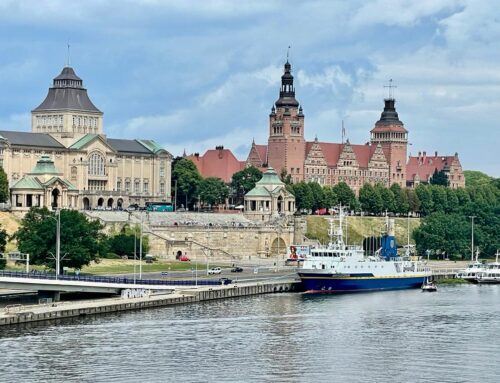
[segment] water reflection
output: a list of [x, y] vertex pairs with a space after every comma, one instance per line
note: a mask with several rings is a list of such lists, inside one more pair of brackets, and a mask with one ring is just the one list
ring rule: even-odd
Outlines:
[[423, 294], [418, 290], [331, 296], [323, 295], [282, 294], [233, 299], [92, 317], [76, 318], [49, 323], [2, 328], [0, 334], [2, 381], [105, 382], [161, 382], [165, 381], [272, 382], [330, 382], [334, 381], [363, 382], [395, 381], [400, 382], [496, 382], [500, 371], [495, 359], [500, 353], [500, 342], [495, 340], [500, 328], [499, 286], [463, 286], [442, 286], [437, 294]]

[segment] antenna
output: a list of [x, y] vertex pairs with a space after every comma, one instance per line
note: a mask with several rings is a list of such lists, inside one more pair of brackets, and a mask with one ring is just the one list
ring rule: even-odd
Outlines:
[[70, 45], [68, 40], [67, 45], [67, 62], [66, 66], [69, 67], [70, 67]]
[[389, 97], [387, 98], [392, 99], [394, 98], [394, 91], [397, 86], [393, 85], [393, 79], [390, 79], [389, 81], [389, 85], [385, 85], [384, 88], [388, 88]]
[[290, 44], [287, 49], [287, 53], [286, 57], [287, 59], [287, 63], [289, 60], [289, 55], [291, 47]]

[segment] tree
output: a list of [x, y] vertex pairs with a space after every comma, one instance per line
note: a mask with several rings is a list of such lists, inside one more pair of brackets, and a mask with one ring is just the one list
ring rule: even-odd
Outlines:
[[3, 167], [0, 167], [0, 203], [4, 203], [8, 201], [9, 199], [9, 190], [8, 179]]
[[184, 205], [188, 209], [188, 205], [192, 205], [197, 196], [197, 190], [202, 178], [195, 164], [190, 160], [185, 158], [181, 158], [173, 162], [174, 164], [172, 170], [172, 185], [174, 185], [174, 194], [177, 188], [177, 200], [176, 202], [177, 206]]
[[361, 205], [362, 210], [369, 213], [376, 214], [380, 212], [382, 208], [382, 201], [380, 195], [374, 188], [371, 184], [365, 183], [361, 188], [359, 192], [359, 201]]
[[313, 197], [312, 210], [315, 211], [321, 208], [325, 208], [325, 198], [324, 194], [323, 189], [317, 182], [311, 182], [307, 184], [311, 192]]
[[238, 172], [234, 173], [232, 177], [231, 186], [240, 202], [244, 201], [243, 200], [243, 196], [255, 187], [255, 185], [262, 177], [262, 172], [258, 169], [256, 167], [250, 166]]
[[324, 195], [325, 205], [327, 208], [331, 208], [337, 205], [338, 204], [338, 200], [337, 196], [333, 190], [332, 187], [328, 186], [324, 186], [323, 189]]
[[467, 187], [478, 186], [482, 185], [489, 184], [494, 180], [493, 178], [484, 173], [479, 171], [474, 171], [466, 170], [462, 173], [464, 173], [465, 181], [465, 186]]
[[410, 188], [407, 188], [402, 191], [404, 191], [406, 195], [406, 199], [408, 200], [409, 211], [415, 212], [419, 212], [421, 207], [421, 204], [417, 194], [415, 190]]
[[381, 207], [380, 211], [383, 212], [394, 212], [395, 210], [395, 199], [392, 190], [386, 187], [382, 184], [381, 183], [377, 183], [374, 188], [375, 192], [380, 196], [381, 203]]
[[[133, 256], [134, 254], [138, 255], [140, 252], [140, 229], [138, 225], [133, 228], [128, 228], [124, 227], [121, 232], [115, 235], [108, 238], [108, 243], [109, 251], [120, 256]], [[142, 253], [145, 254], [149, 251], [149, 242], [147, 236], [143, 236], [142, 245]], [[135, 245], [135, 251], [134, 248], [134, 243]]]
[[457, 195], [457, 191], [461, 189], [458, 189], [446, 188], [446, 193], [447, 207], [445, 211], [448, 212], [457, 212], [460, 208], [459, 203], [459, 199]]
[[413, 235], [416, 242], [417, 253], [424, 255], [427, 249], [436, 251], [445, 252], [451, 259], [463, 259], [465, 255], [470, 253], [470, 225], [465, 216], [457, 214], [447, 214], [439, 212], [430, 215], [426, 217], [418, 228], [414, 230]]
[[[94, 260], [100, 255], [107, 252], [106, 237], [102, 232], [103, 227], [99, 221], [89, 221], [85, 215], [75, 210], [61, 210], [59, 214], [61, 223], [60, 236], [61, 271], [66, 267], [80, 268]], [[21, 222], [21, 226], [14, 236], [18, 243], [19, 252], [30, 254], [30, 262], [37, 265], [44, 265], [55, 269], [56, 239], [56, 226], [57, 220], [56, 213], [45, 208], [31, 208]]]
[[431, 185], [427, 187], [429, 188], [432, 196], [432, 207], [433, 205], [432, 211], [437, 212], [443, 212], [447, 211], [448, 207], [447, 202], [447, 198], [446, 187], [445, 187], [441, 185]]
[[356, 197], [354, 193], [350, 187], [344, 182], [341, 182], [333, 186], [332, 190], [336, 195], [340, 203], [345, 206], [350, 206], [351, 210], [356, 208], [358, 204], [357, 203]]
[[284, 168], [282, 168], [280, 172], [280, 177], [281, 181], [285, 183], [285, 185], [289, 185], [292, 184], [292, 179], [291, 174], [288, 174], [287, 170]]
[[418, 198], [420, 202], [420, 211], [425, 215], [432, 213], [433, 209], [433, 201], [432, 194], [428, 186], [423, 184], [419, 184], [415, 190]]
[[438, 171], [436, 167], [432, 177], [430, 178], [429, 182], [431, 185], [435, 185], [448, 186], [449, 182], [447, 174], [442, 170]]
[[223, 203], [228, 196], [228, 189], [222, 180], [216, 177], [209, 177], [202, 180], [199, 185], [198, 189], [198, 193], [202, 201], [206, 204], [211, 205], [215, 205]]
[[394, 212], [401, 215], [406, 214], [408, 213], [410, 209], [408, 200], [408, 196], [405, 190], [402, 189], [399, 184], [395, 183], [390, 187], [394, 197]]
[[1, 223], [0, 226], [0, 269], [2, 269], [4, 268], [6, 264], [6, 260], [1, 257], [1, 256], [5, 251], [6, 246], [7, 242], [7, 238], [8, 236], [6, 231], [5, 230], [1, 228]]
[[311, 210], [313, 206], [313, 199], [314, 197], [311, 190], [305, 182], [302, 181], [298, 183], [291, 185], [291, 192], [294, 194], [296, 202], [296, 208], [299, 210]]

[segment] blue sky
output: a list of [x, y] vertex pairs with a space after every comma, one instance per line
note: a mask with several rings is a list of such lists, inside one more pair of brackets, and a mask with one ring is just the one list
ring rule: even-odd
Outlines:
[[30, 111], [43, 100], [52, 81], [66, 63], [67, 40], [71, 45], [71, 64], [82, 78], [92, 100], [104, 112], [105, 132], [110, 137], [155, 139], [175, 155], [198, 152], [220, 145], [232, 149], [240, 159], [245, 159], [253, 137], [259, 143], [267, 143], [269, 109], [277, 98], [282, 68], [289, 44], [297, 98], [304, 108], [306, 139], [339, 142], [342, 118], [351, 143], [364, 143], [369, 140], [369, 132], [380, 115], [387, 90], [383, 88], [391, 77], [396, 85], [397, 111], [410, 133], [409, 151], [446, 154], [459, 153], [464, 169], [478, 170], [500, 177], [498, 154], [500, 143], [500, 21], [497, 1], [438, 0], [348, 1], [243, 1], [145, 0], [127, 1], [1, 0], [0, 5], [0, 129], [30, 131]]

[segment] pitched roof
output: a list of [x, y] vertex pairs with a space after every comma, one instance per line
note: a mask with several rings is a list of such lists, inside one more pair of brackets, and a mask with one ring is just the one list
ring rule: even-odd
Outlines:
[[11, 188], [12, 189], [42, 189], [43, 187], [36, 177], [30, 176], [24, 176], [14, 184]]
[[118, 152], [136, 153], [147, 154], [152, 154], [152, 151], [148, 149], [145, 145], [141, 144], [138, 140], [116, 139], [111, 138], [107, 138], [107, 142], [112, 148]]
[[86, 135], [82, 137], [77, 141], [70, 146], [70, 149], [75, 149], [79, 150], [80, 149], [93, 140], [93, 139], [98, 136], [95, 134], [86, 134]]
[[[338, 161], [343, 150], [346, 144], [332, 143], [321, 142], [317, 142], [319, 145], [327, 163], [328, 167], [333, 167], [337, 166]], [[376, 149], [376, 145], [364, 145], [350, 144], [356, 157], [357, 162], [361, 168], [367, 168], [370, 160], [372, 156]], [[306, 157], [315, 142], [314, 141], [306, 142]]]
[[256, 143], [255, 147], [262, 163], [263, 164], [267, 163], [267, 154], [268, 146], [266, 145], [257, 145]]
[[440, 156], [436, 155], [432, 156], [421, 155], [419, 156], [410, 156], [408, 160], [406, 169], [407, 175], [407, 180], [413, 180], [418, 174], [418, 178], [423, 181], [427, 181], [433, 174], [435, 170], [440, 171], [452, 165], [452, 164], [456, 157], [454, 156]]
[[216, 177], [221, 179], [228, 184], [231, 181], [233, 174], [245, 168], [245, 161], [239, 161], [229, 149], [225, 149], [208, 149], [203, 156], [195, 155], [191, 155], [186, 157], [194, 162], [198, 169], [198, 170], [203, 177]]
[[359, 167], [363, 168], [367, 168], [369, 164], [369, 162], [372, 156], [376, 149], [376, 145], [367, 145], [351, 144], [351, 146], [355, 154]]
[[37, 147], [52, 148], [66, 148], [56, 140], [50, 135], [45, 133], [37, 133], [14, 131], [4, 131], [0, 131], [0, 135], [10, 142], [12, 145], [27, 146]]

